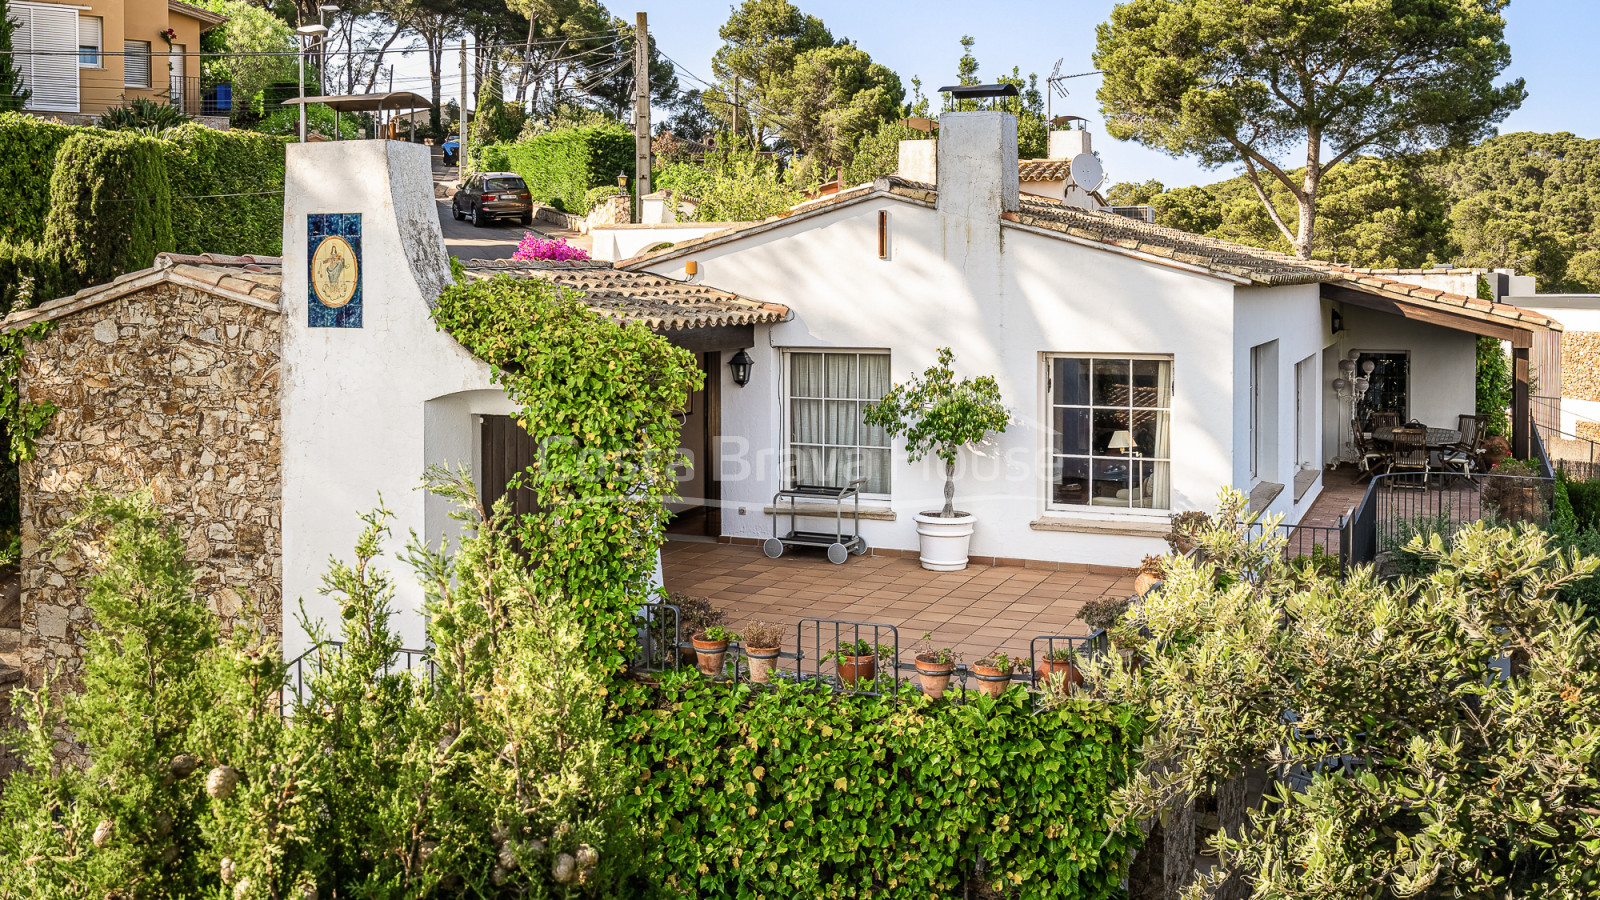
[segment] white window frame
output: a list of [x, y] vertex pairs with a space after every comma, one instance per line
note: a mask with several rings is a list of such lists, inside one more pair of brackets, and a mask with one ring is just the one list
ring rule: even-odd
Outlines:
[[77, 15], [90, 7], [50, 3], [41, 3], [13, 0], [9, 5], [10, 18], [18, 24], [12, 35], [14, 59], [23, 79], [23, 85], [32, 93], [22, 109], [46, 112], [79, 113], [81, 98], [78, 59]]
[[[79, 63], [79, 68], [103, 69], [105, 60], [104, 51], [104, 25], [103, 18], [98, 16], [89, 16], [80, 14], [78, 18], [79, 35], [78, 39]], [[95, 61], [91, 63], [83, 62], [84, 49], [93, 46]], [[86, 23], [93, 23], [94, 38], [92, 42], [85, 41]]]
[[[1174, 403], [1177, 393], [1175, 354], [1154, 353], [1080, 352], [1047, 352], [1040, 355], [1039, 376], [1040, 414], [1042, 443], [1040, 456], [1046, 463], [1041, 467], [1040, 482], [1046, 512], [1078, 515], [1159, 518], [1169, 517], [1174, 510], [1170, 505], [1176, 495], [1174, 482], [1176, 441], [1172, 430], [1175, 420]], [[1168, 456], [1141, 458], [1153, 462], [1166, 462], [1169, 485], [1167, 507], [1143, 507], [1061, 503], [1054, 500], [1054, 470], [1056, 457], [1084, 458], [1076, 454], [1059, 454], [1055, 452], [1055, 404], [1053, 388], [1054, 361], [1062, 359], [1085, 360], [1153, 361], [1165, 363], [1169, 368], [1169, 396], [1165, 412], [1168, 418], [1169, 440]], [[1091, 482], [1093, 459], [1106, 457], [1095, 457], [1091, 448]], [[1092, 420], [1092, 410], [1113, 408], [1090, 406]]]
[[[880, 348], [819, 347], [788, 347], [779, 349], [779, 426], [781, 438], [780, 470], [779, 485], [784, 488], [794, 487], [791, 473], [793, 469], [792, 410], [791, 356], [796, 354], [852, 355], [861, 356], [866, 355], [890, 357], [892, 366], [891, 350]], [[894, 485], [893, 466], [895, 441], [891, 438], [888, 448], [870, 448], [889, 450], [889, 493], [871, 493], [863, 491], [860, 496], [864, 500], [891, 501]], [[852, 446], [859, 448], [865, 446], [858, 443]], [[824, 448], [831, 446], [846, 446], [821, 444]], [[854, 402], [866, 402], [863, 398]], [[804, 446], [819, 446], [812, 443]]]
[[[150, 41], [125, 40], [124, 39], [124, 86], [145, 89], [153, 89], [153, 52]], [[141, 82], [130, 81], [130, 72], [128, 61], [142, 54], [146, 64], [144, 68], [145, 80]], [[141, 45], [143, 50], [133, 49]]]

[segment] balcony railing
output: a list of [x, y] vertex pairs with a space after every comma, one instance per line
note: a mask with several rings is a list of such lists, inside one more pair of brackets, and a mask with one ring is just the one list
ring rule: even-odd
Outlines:
[[189, 116], [228, 116], [232, 112], [234, 100], [231, 82], [203, 76], [175, 76], [170, 77], [169, 102]]

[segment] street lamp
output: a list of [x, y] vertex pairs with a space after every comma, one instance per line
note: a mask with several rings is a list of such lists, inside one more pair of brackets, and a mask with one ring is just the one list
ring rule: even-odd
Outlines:
[[298, 55], [298, 72], [300, 104], [298, 126], [299, 142], [305, 143], [306, 139], [307, 117], [304, 88], [304, 71], [305, 67], [306, 39], [316, 40], [327, 33], [328, 29], [322, 24], [301, 26], [295, 30], [301, 39], [300, 51]]
[[[319, 89], [327, 96], [326, 73], [326, 54], [322, 52], [319, 56]], [[325, 25], [324, 14], [338, 13], [339, 7], [335, 4], [319, 4], [319, 25]]]

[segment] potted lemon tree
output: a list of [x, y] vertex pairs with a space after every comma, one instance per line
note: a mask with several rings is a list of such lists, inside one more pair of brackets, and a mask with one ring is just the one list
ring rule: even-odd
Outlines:
[[866, 424], [885, 428], [892, 437], [905, 436], [908, 458], [914, 463], [932, 454], [945, 464], [944, 507], [940, 510], [916, 514], [921, 566], [938, 572], [965, 569], [976, 516], [954, 508], [955, 463], [962, 448], [1005, 430], [1010, 418], [1002, 403], [997, 383], [992, 376], [956, 380], [951, 365], [954, 355], [949, 347], [939, 349], [937, 363], [904, 384], [897, 384], [863, 415]]

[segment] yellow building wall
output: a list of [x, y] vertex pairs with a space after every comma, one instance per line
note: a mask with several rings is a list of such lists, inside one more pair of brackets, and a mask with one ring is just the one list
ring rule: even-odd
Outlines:
[[[100, 68], [79, 66], [80, 114], [98, 115], [135, 97], [164, 101], [169, 99], [172, 51], [159, 33], [169, 27], [178, 32], [173, 45], [181, 45], [186, 55], [183, 65], [186, 78], [200, 75], [200, 38], [202, 23], [197, 19], [169, 10], [167, 0], [75, 0], [70, 5], [90, 8], [79, 12], [80, 16], [96, 16], [102, 19], [103, 53]], [[151, 84], [149, 88], [132, 87], [125, 84], [123, 47], [126, 40], [148, 41], [151, 49]]]

